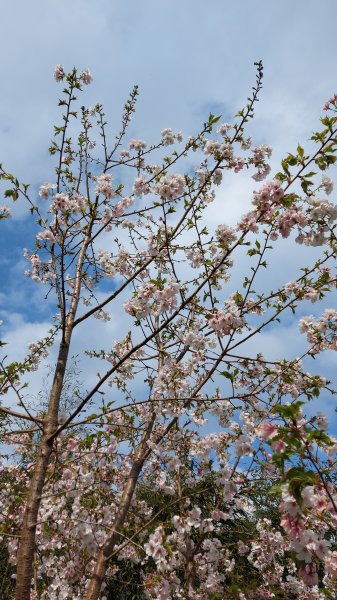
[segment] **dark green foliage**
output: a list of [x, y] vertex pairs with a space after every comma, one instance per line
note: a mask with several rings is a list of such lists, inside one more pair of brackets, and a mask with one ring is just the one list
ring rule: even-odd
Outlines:
[[14, 591], [14, 580], [12, 576], [15, 571], [15, 569], [9, 564], [8, 559], [7, 542], [4, 538], [0, 543], [0, 596], [1, 600], [12, 600]]

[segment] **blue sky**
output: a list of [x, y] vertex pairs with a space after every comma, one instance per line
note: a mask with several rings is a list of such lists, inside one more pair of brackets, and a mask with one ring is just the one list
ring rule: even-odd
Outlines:
[[[23, 182], [30, 182], [33, 190], [52, 177], [53, 164], [47, 151], [54, 123], [58, 122], [57, 100], [60, 92], [52, 77], [53, 66], [60, 62], [66, 69], [90, 67], [95, 81], [85, 91], [85, 105], [103, 103], [112, 126], [118, 127], [121, 108], [132, 86], [137, 83], [140, 89], [137, 115], [132, 126], [134, 135], [150, 142], [156, 140], [164, 126], [188, 135], [195, 133], [211, 111], [229, 120], [244, 103], [255, 78], [254, 61], [262, 59], [264, 64], [264, 87], [251, 130], [255, 143], [268, 143], [274, 148], [272, 164], [276, 169], [284, 154], [308, 138], [317, 126], [324, 102], [337, 90], [335, 38], [337, 7], [335, 0], [270, 1], [182, 0], [161, 1], [157, 0], [54, 0], [14, 1], [3, 5], [0, 26], [1, 76], [0, 115], [0, 161]], [[49, 325], [51, 309], [50, 302], [42, 303], [43, 290], [23, 278], [24, 262], [21, 249], [32, 244], [32, 226], [22, 203], [15, 205], [13, 220], [2, 226], [0, 238], [0, 308], [13, 353], [19, 353]], [[226, 205], [224, 220], [234, 222], [242, 211], [247, 210], [247, 199], [256, 185], [250, 180], [228, 179], [226, 193], [230, 200]], [[286, 253], [275, 259], [274, 271], [291, 261]], [[333, 372], [336, 357], [324, 358], [328, 372]], [[297, 331], [288, 324], [287, 334], [296, 346]], [[269, 348], [277, 346], [275, 339], [269, 339]], [[216, 218], [212, 208], [209, 213], [210, 222]]]

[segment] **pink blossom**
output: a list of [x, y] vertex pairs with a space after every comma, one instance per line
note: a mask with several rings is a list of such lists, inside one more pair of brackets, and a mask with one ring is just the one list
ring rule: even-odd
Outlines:
[[171, 200], [177, 198], [183, 194], [185, 186], [185, 179], [182, 175], [178, 174], [168, 174], [161, 178], [159, 182], [156, 187], [156, 190], [160, 197], [164, 199]]
[[186, 520], [186, 525], [187, 523], [188, 528], [194, 527], [196, 528], [200, 527], [201, 523], [201, 510], [198, 506], [194, 506], [188, 513]]
[[278, 427], [266, 421], [262, 423], [255, 429], [257, 437], [264, 441], [267, 441], [271, 439], [277, 435], [278, 429]]
[[68, 195], [63, 193], [57, 193], [59, 194], [55, 194], [51, 207], [51, 211], [53, 212], [57, 212], [58, 210], [62, 212], [66, 212], [71, 210], [72, 204], [70, 199]]
[[237, 157], [235, 160], [234, 172], [237, 173], [242, 170], [245, 165], [245, 160], [241, 157]]
[[55, 237], [52, 231], [47, 229], [47, 230], [44, 231], [38, 234], [37, 237], [38, 240], [47, 240], [51, 243], [54, 243], [55, 239]]
[[144, 545], [144, 549], [147, 555], [151, 556], [156, 562], [160, 562], [166, 557], [167, 553], [163, 545], [162, 530], [159, 526], [149, 539], [149, 542]]
[[172, 145], [175, 141], [180, 142], [183, 140], [181, 132], [176, 133], [178, 134], [173, 134], [173, 132], [171, 128], [165, 128], [161, 133], [162, 138], [162, 142], [164, 146]]
[[221, 143], [216, 140], [208, 140], [205, 145], [204, 147], [204, 151], [205, 155], [213, 155], [215, 152], [220, 150]]
[[251, 232], [256, 233], [259, 231], [259, 227], [257, 222], [257, 218], [258, 216], [256, 211], [251, 211], [242, 217], [237, 226], [237, 229], [244, 231], [253, 231]]
[[89, 85], [93, 80], [92, 74], [91, 73], [89, 69], [87, 68], [82, 72], [81, 77], [82, 80], [85, 85]]
[[57, 188], [56, 184], [48, 183], [44, 183], [46, 184], [42, 184], [39, 189], [39, 196], [43, 199], [48, 199], [49, 195], [49, 190], [53, 190]]
[[133, 190], [136, 196], [141, 196], [141, 195], [150, 193], [151, 189], [149, 184], [147, 183], [143, 177], [137, 177], [134, 182]]
[[337, 551], [332, 551], [334, 552], [328, 552], [325, 558], [324, 564], [326, 573], [327, 573], [336, 579], [337, 579]]
[[217, 133], [218, 133], [222, 136], [226, 136], [229, 130], [232, 129], [232, 125], [228, 123], [223, 123], [219, 125], [217, 129]]
[[228, 244], [236, 240], [237, 239], [237, 235], [234, 230], [230, 227], [226, 225], [219, 225], [216, 230], [216, 235], [219, 242], [222, 243]]
[[114, 194], [112, 186], [112, 175], [107, 173], [105, 173], [97, 177], [97, 193], [103, 195], [107, 198], [112, 198], [113, 194]]
[[131, 150], [135, 150], [138, 152], [142, 152], [146, 147], [146, 143], [143, 141], [138, 139], [134, 139], [129, 142], [129, 149]]
[[314, 585], [318, 583], [318, 575], [316, 571], [316, 568], [315, 563], [311, 563], [307, 564], [299, 570], [299, 572], [303, 580], [306, 585]]
[[229, 335], [231, 331], [239, 328], [244, 325], [244, 320], [239, 311], [238, 307], [232, 303], [229, 302], [227, 305], [226, 310], [218, 310], [214, 311], [208, 321], [210, 325], [219, 336]]
[[322, 183], [324, 190], [328, 196], [333, 191], [334, 185], [333, 180], [329, 177], [327, 175], [323, 175], [322, 179]]
[[56, 65], [54, 69], [54, 78], [57, 82], [61, 82], [64, 79], [65, 75], [64, 69], [62, 65]]
[[2, 205], [4, 206], [0, 206], [0, 219], [8, 218], [11, 217], [11, 212], [10, 207]]
[[304, 529], [304, 524], [302, 520], [295, 515], [295, 518], [288, 513], [284, 513], [281, 520], [281, 525], [290, 536], [292, 538], [298, 538], [302, 533]]
[[327, 429], [329, 424], [327, 416], [321, 412], [318, 412], [317, 415], [315, 422], [315, 426], [316, 425], [318, 429], [323, 430]]
[[220, 169], [216, 169], [214, 172], [213, 177], [213, 181], [215, 185], [220, 185], [222, 180], [222, 171]]
[[280, 439], [280, 440], [273, 441], [271, 445], [272, 450], [276, 453], [281, 453], [285, 451], [286, 447], [286, 445], [284, 441]]

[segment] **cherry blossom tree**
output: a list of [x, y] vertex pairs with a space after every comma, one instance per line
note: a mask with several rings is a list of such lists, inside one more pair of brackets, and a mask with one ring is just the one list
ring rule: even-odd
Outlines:
[[[328, 199], [334, 184], [325, 172], [336, 162], [337, 132], [337, 95], [326, 103], [320, 129], [311, 136], [308, 151], [300, 145], [281, 162], [281, 170], [271, 177], [268, 163], [272, 150], [268, 144], [256, 146], [247, 132], [262, 85], [262, 64], [258, 62], [256, 83], [246, 105], [229, 124], [211, 114], [198, 134], [185, 138], [167, 127], [153, 146], [128, 135], [139, 89], [135, 87], [124, 107], [120, 131], [112, 141], [103, 106], [79, 107], [76, 96], [93, 80], [89, 70], [66, 73], [60, 64], [53, 71], [56, 81], [65, 85], [59, 104], [63, 117], [48, 151], [56, 159], [55, 180], [41, 184], [37, 195], [0, 165], [0, 178], [6, 183], [5, 198], [26, 200], [38, 231], [32, 248], [25, 250], [28, 277], [44, 288], [53, 307], [52, 326], [44, 338], [31, 342], [24, 361], [1, 360], [1, 440], [6, 452], [2, 465], [2, 540], [6, 542], [11, 568], [15, 569], [15, 599], [68, 600], [105, 600], [122, 564], [134, 564], [139, 578], [139, 597], [158, 599], [287, 598], [322, 599], [336, 597], [337, 549], [335, 534], [337, 516], [335, 474], [337, 441], [327, 433], [328, 421], [323, 412], [311, 415], [309, 401], [335, 393], [323, 374], [307, 372], [307, 362], [327, 350], [337, 350], [337, 311], [325, 307], [315, 316], [302, 316], [298, 324], [307, 344], [301, 356], [276, 360], [264, 355], [263, 332], [279, 328], [283, 318], [293, 317], [336, 289], [336, 206]], [[214, 228], [206, 221], [210, 205], [225, 188], [226, 174], [250, 171], [256, 185], [249, 209], [234, 227], [228, 224], [230, 209], [226, 205]], [[292, 281], [286, 281], [281, 272], [273, 289], [267, 286], [268, 259], [285, 244], [290, 253], [298, 243], [308, 259]], [[30, 401], [27, 385], [38, 376], [49, 352], [56, 358], [46, 401]], [[272, 518], [262, 513], [256, 498], [262, 488], [275, 504]], [[72, 357], [80, 355], [84, 370], [80, 379], [68, 377]], [[89, 332], [91, 348], [83, 348], [80, 331]], [[3, 205], [0, 214], [5, 226], [11, 209]], [[234, 266], [241, 261], [246, 270], [237, 274]], [[102, 348], [102, 334], [111, 341]], [[241, 575], [255, 572], [247, 582]]]

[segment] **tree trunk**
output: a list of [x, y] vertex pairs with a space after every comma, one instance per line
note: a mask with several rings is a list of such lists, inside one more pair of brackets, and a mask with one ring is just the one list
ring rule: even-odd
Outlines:
[[[40, 454], [34, 469], [34, 473], [29, 487], [26, 507], [21, 530], [17, 560], [17, 574], [15, 600], [30, 600], [30, 595], [33, 570], [34, 550], [37, 521], [41, 498], [49, 463], [53, 448], [54, 438], [50, 439], [57, 430], [58, 426], [59, 407], [68, 357], [71, 338], [76, 314], [80, 297], [83, 264], [90, 239], [95, 216], [93, 212], [79, 255], [76, 268], [74, 289], [69, 312], [64, 321], [62, 332], [63, 337], [59, 347], [58, 358], [49, 400], [47, 415], [44, 424], [44, 431], [39, 450]], [[64, 299], [63, 306], [61, 301], [61, 312], [66, 313], [66, 303]], [[98, 201], [97, 196], [95, 208]]]
[[40, 445], [39, 452], [39, 456], [35, 465], [33, 476], [30, 482], [24, 516], [19, 541], [19, 545], [17, 557], [17, 570], [15, 600], [30, 600], [31, 588], [33, 573], [33, 566], [35, 547], [35, 539], [37, 522], [43, 489], [49, 464], [53, 449], [53, 441], [47, 442], [48, 438], [56, 429], [58, 425], [58, 412], [69, 349], [69, 342], [62, 341], [59, 350], [59, 354], [50, 396], [47, 416], [45, 420], [44, 433]]
[[136, 458], [133, 464], [123, 493], [122, 500], [112, 527], [113, 531], [111, 535], [107, 539], [97, 558], [95, 569], [91, 580], [89, 586], [85, 600], [98, 600], [102, 585], [105, 579], [106, 572], [110, 556], [113, 552], [114, 548], [119, 537], [118, 533], [123, 525], [132, 500], [138, 479], [140, 473], [144, 463], [144, 458]]

